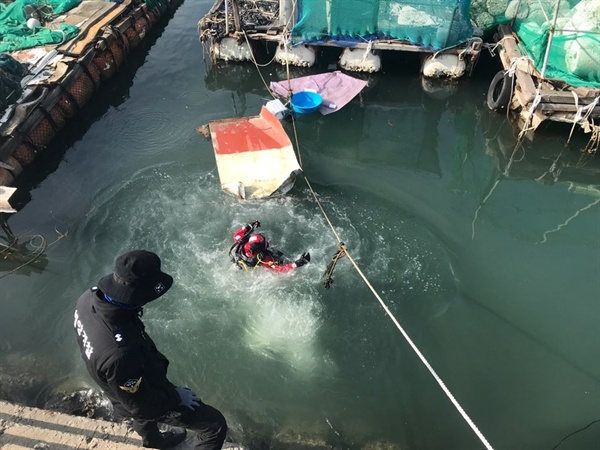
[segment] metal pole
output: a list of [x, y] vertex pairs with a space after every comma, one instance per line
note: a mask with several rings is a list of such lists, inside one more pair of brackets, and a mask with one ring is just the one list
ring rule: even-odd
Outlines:
[[229, 34], [229, 8], [228, 3], [229, 5], [229, 0], [225, 0], [225, 33], [227, 37]]
[[549, 30], [549, 35], [543, 63], [541, 74], [541, 78], [544, 79], [548, 61], [554, 33], [558, 16], [559, 9], [561, 0], [556, 0], [552, 25]]
[[288, 29], [290, 32], [295, 24], [295, 14], [296, 6], [295, 4], [296, 0], [279, 0], [280, 20], [280, 25]]

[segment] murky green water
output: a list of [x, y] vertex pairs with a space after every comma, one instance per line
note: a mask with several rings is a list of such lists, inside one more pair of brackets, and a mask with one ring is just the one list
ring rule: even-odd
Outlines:
[[[225, 414], [236, 439], [257, 449], [278, 447], [283, 442], [323, 442], [334, 448], [373, 448], [377, 442], [404, 449], [477, 449], [484, 448], [399, 332], [347, 259], [338, 262], [331, 290], [324, 290], [321, 277], [338, 243], [302, 179], [285, 198], [243, 203], [221, 192], [211, 143], [194, 130], [211, 120], [255, 114], [270, 97], [253, 64], [213, 66], [203, 58], [195, 26], [213, 1], [186, 1], [148, 46], [130, 59], [130, 66], [104, 87], [100, 96], [19, 181], [15, 202], [21, 211], [8, 222], [22, 240], [39, 233], [48, 243], [42, 262], [1, 279], [0, 328], [2, 370], [44, 380], [21, 395], [24, 401], [42, 403], [46, 389], [89, 386], [72, 331], [72, 305], [81, 292], [111, 270], [115, 255], [136, 247], [156, 251], [177, 282], [166, 298], [148, 306], [144, 317], [151, 335], [171, 361], [171, 380], [189, 386]], [[551, 449], [567, 435], [600, 418], [600, 163], [577, 153], [587, 139], [575, 136], [572, 151], [563, 147], [569, 128], [546, 127], [514, 154], [515, 134], [502, 116], [487, 111], [485, 96], [496, 62], [483, 56], [474, 78], [461, 80], [449, 98], [424, 92], [413, 57], [396, 55], [383, 73], [369, 76], [369, 88], [336, 114], [307, 116], [296, 122], [302, 166], [333, 224], [366, 277], [487, 439], [496, 449]], [[226, 254], [237, 225], [259, 218], [273, 243], [291, 257], [310, 250], [313, 262], [292, 274], [242, 273], [231, 266]], [[600, 446], [600, 427], [597, 423], [561, 442], [559, 449], [591, 449]], [[260, 70], [267, 81], [285, 79], [285, 69], [273, 65]], [[19, 264], [2, 261], [3, 275]], [[314, 71], [327, 70], [329, 52]], [[310, 73], [294, 69], [292, 77]]]

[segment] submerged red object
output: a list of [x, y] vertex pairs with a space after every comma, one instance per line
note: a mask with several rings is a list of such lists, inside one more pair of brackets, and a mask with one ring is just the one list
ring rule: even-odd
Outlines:
[[258, 116], [227, 119], [210, 122], [209, 125], [221, 186], [224, 191], [241, 199], [262, 198], [285, 193], [292, 188], [297, 175], [301, 170], [288, 135], [279, 121], [264, 105]]

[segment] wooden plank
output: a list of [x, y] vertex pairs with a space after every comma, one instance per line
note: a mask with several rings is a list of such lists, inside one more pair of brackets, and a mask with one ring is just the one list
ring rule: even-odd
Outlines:
[[550, 84], [542, 81], [541, 88], [542, 102], [555, 103], [565, 103], [575, 105], [575, 98], [572, 93], [573, 90], [577, 93], [579, 106], [586, 105], [591, 103], [600, 95], [600, 91], [595, 91], [588, 89], [587, 92], [583, 91], [576, 92], [574, 87], [564, 91], [559, 91], [552, 89]]
[[[76, 45], [76, 43], [83, 40], [88, 41], [89, 32], [90, 28], [104, 17], [113, 9], [118, 5], [116, 3], [108, 2], [98, 2], [98, 7], [92, 14], [87, 17], [87, 19], [80, 28], [77, 36], [71, 40], [58, 47], [57, 50], [62, 53], [66, 54], [70, 54], [70, 48]], [[85, 19], [76, 13], [71, 16], [67, 16], [65, 19], [65, 23], [77, 24]], [[89, 14], [91, 10], [88, 8], [81, 11], [81, 15], [87, 12]], [[78, 20], [77, 22], [73, 23], [73, 20]]]
[[[566, 112], [573, 113], [577, 112], [578, 108], [575, 104], [555, 103], [539, 103], [538, 109], [544, 112]], [[596, 106], [592, 111], [592, 117], [600, 117], [600, 106]], [[580, 109], [582, 105], [579, 105]]]
[[[511, 64], [514, 59], [519, 59], [524, 56], [518, 48], [516, 39], [513, 35], [511, 30], [508, 26], [502, 25], [498, 27], [501, 35], [500, 44], [502, 48], [500, 53], [503, 64], [506, 70]], [[523, 71], [523, 70], [518, 69], [515, 71], [517, 86], [522, 93], [520, 100], [522, 106], [526, 106], [536, 97], [536, 87], [530, 74]]]
[[240, 32], [242, 31], [240, 17], [239, 9], [238, 5], [237, 0], [232, 0], [232, 4], [233, 16], [234, 20], [235, 32]]
[[132, 0], [124, 0], [122, 3], [117, 5], [95, 23], [92, 27], [88, 28], [84, 39], [77, 40], [74, 44], [67, 49], [61, 50], [66, 54], [70, 56], [80, 56], [99, 34], [101, 29], [109, 24], [123, 13], [129, 6]]
[[[516, 63], [516, 71], [518, 84], [524, 94], [521, 99], [522, 106], [524, 106], [531, 102], [535, 97], [537, 89], [533, 81], [533, 77], [539, 79], [541, 76], [529, 58], [523, 59], [524, 56], [518, 47], [516, 38], [509, 27], [503, 24], [499, 28], [502, 37], [500, 43], [503, 47], [504, 51], [499, 53], [504, 67], [508, 69], [515, 59]], [[541, 102], [552, 103], [562, 103], [575, 105], [575, 99], [571, 92], [574, 91], [578, 94], [578, 101], [579, 105], [586, 105], [592, 103], [600, 94], [600, 90], [589, 88], [578, 88], [570, 87], [566, 90], [562, 91], [556, 90], [552, 84], [547, 81], [540, 81], [539, 87], [542, 98]]]

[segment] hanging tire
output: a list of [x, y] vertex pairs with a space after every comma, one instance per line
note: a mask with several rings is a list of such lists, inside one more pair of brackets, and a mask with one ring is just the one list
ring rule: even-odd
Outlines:
[[499, 71], [492, 80], [489, 87], [487, 95], [487, 104], [490, 109], [496, 111], [505, 110], [510, 103], [512, 94], [514, 77], [507, 72], [503, 71]]

